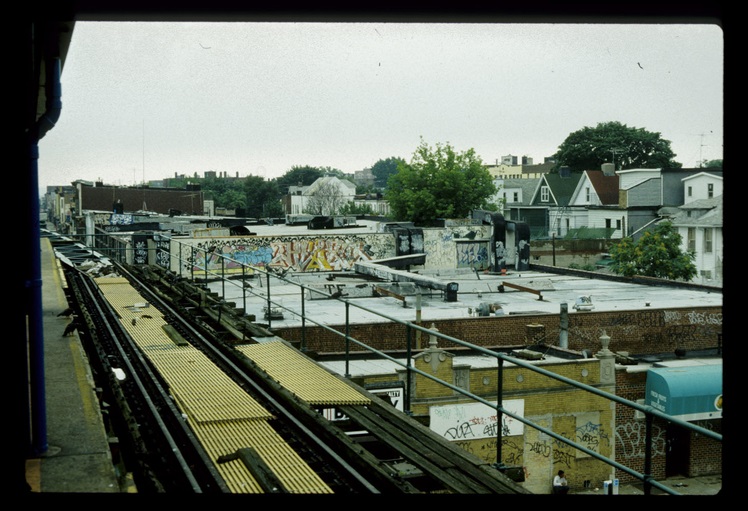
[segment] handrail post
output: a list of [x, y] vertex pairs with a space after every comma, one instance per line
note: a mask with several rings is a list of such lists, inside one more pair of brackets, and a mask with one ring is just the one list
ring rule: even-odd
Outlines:
[[222, 298], [225, 302], [226, 299], [225, 288], [225, 258], [222, 254], [221, 257], [221, 274], [222, 294]]
[[412, 379], [411, 364], [412, 352], [411, 329], [410, 324], [406, 324], [406, 331], [406, 384], [404, 400], [404, 412], [408, 415], [412, 415], [411, 404], [411, 391]]
[[304, 352], [306, 351], [306, 328], [305, 323], [306, 325], [305, 304], [305, 291], [304, 287], [300, 285], [301, 297], [301, 321], [302, 325], [301, 332], [301, 351]]
[[497, 379], [497, 456], [496, 463], [498, 468], [503, 467], [502, 444], [502, 433], [503, 415], [502, 411], [503, 403], [503, 358], [499, 356], [498, 358]]
[[350, 308], [349, 302], [345, 301], [345, 320], [346, 324], [345, 347], [345, 377], [350, 378], [349, 364], [350, 338], [349, 308]]
[[651, 475], [652, 453], [652, 428], [654, 416], [647, 412], [645, 419], [645, 426], [646, 430], [645, 443], [644, 478], [643, 490], [645, 495], [651, 495], [651, 486], [650, 481], [652, 474]]
[[195, 280], [195, 276], [194, 273], [197, 260], [196, 250], [193, 244], [190, 247], [191, 256], [190, 259], [190, 275], [191, 281], [194, 285]]
[[207, 288], [208, 278], [208, 266], [209, 256], [209, 252], [206, 248], [205, 252], [204, 263], [204, 284]]
[[267, 294], [267, 312], [268, 328], [271, 328], [272, 322], [271, 298], [270, 293], [270, 276], [269, 272], [266, 272]]

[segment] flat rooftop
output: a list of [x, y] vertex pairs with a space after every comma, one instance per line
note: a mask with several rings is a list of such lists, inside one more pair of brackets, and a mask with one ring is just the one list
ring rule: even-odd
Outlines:
[[[455, 283], [458, 287], [456, 301], [446, 301], [444, 292], [434, 289], [425, 289], [406, 282], [374, 281], [372, 277], [351, 271], [343, 272], [289, 273], [282, 279], [270, 276], [270, 298], [283, 317], [271, 319], [272, 328], [301, 326], [301, 289], [295, 283], [305, 286], [304, 309], [306, 315], [323, 324], [337, 325], [346, 324], [346, 313], [350, 323], [388, 322], [393, 320], [416, 321], [419, 310], [418, 290], [420, 290], [420, 322], [426, 326], [430, 320], [478, 316], [489, 305], [498, 304], [504, 315], [535, 314], [560, 314], [564, 305], [570, 314], [583, 314], [588, 311], [617, 311], [715, 306], [723, 306], [723, 294], [710, 288], [701, 289], [648, 285], [536, 271], [508, 271], [506, 275], [476, 272], [466, 270], [419, 270], [416, 275], [444, 283]], [[264, 322], [264, 314], [267, 303], [267, 283], [264, 274], [246, 280], [246, 291], [241, 280], [209, 282], [209, 288], [237, 306], [244, 307], [248, 314], [255, 314], [257, 322]], [[335, 290], [344, 293], [340, 299], [328, 298]], [[375, 293], [377, 287], [390, 290], [392, 294]], [[581, 303], [580, 297], [587, 297], [588, 302]], [[343, 302], [349, 302], [348, 313]], [[308, 289], [320, 290], [316, 294]]]

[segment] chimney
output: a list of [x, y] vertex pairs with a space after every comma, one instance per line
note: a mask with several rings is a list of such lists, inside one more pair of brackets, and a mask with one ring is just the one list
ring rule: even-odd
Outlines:
[[615, 165], [612, 163], [604, 163], [600, 166], [602, 171], [605, 176], [611, 176], [615, 175]]

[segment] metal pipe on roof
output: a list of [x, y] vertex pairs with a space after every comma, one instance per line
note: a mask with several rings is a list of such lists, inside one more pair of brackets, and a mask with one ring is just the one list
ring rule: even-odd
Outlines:
[[370, 262], [356, 262], [354, 266], [356, 272], [398, 282], [412, 282], [419, 286], [439, 290], [445, 292], [445, 301], [450, 302], [457, 301], [457, 292], [460, 284], [453, 282], [448, 282], [414, 273], [393, 269], [383, 264], [379, 264], [375, 260]]

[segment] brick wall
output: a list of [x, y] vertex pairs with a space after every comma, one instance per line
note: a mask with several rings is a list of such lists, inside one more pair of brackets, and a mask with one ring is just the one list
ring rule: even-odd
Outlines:
[[[525, 368], [509, 364], [502, 371], [502, 397], [504, 405], [512, 409], [511, 403], [521, 403], [522, 409], [520, 415], [536, 424], [605, 456], [613, 456], [613, 409], [607, 399], [571, 386]], [[568, 472], [571, 488], [581, 490], [587, 480], [600, 487], [612, 470], [607, 464], [526, 424], [522, 435], [501, 433], [501, 461], [507, 467], [522, 467], [524, 474], [524, 487], [536, 494], [550, 493], [552, 476], [561, 468]], [[453, 426], [445, 436], [461, 448], [491, 464], [497, 462], [497, 418], [493, 412], [477, 415], [462, 406], [471, 406], [471, 400], [458, 392], [417, 373], [413, 382], [411, 405], [412, 416], [428, 427], [433, 416], [433, 406], [455, 406], [450, 415], [450, 422]], [[498, 372], [496, 367], [469, 370], [466, 383], [457, 380], [464, 368], [454, 356], [439, 349], [428, 348], [414, 359], [416, 369], [459, 387], [464, 388], [490, 402], [496, 402]], [[600, 365], [596, 359], [583, 359], [576, 362], [544, 363], [542, 368], [573, 380], [604, 389], [600, 382]], [[380, 376], [361, 378], [364, 385], [372, 385]]]
[[[610, 338], [610, 351], [638, 354], [672, 353], [677, 348], [688, 350], [712, 349], [718, 345], [717, 336], [722, 330], [722, 306], [668, 309], [649, 309], [615, 312], [576, 312], [569, 315], [568, 348], [575, 351], [590, 350], [593, 354], [600, 349], [599, 337], [604, 331]], [[429, 328], [433, 325], [443, 334], [480, 346], [514, 346], [532, 343], [528, 338], [528, 325], [543, 325], [545, 344], [558, 346], [560, 316], [555, 314], [537, 315], [498, 316], [433, 320], [425, 321], [421, 326]], [[352, 337], [379, 350], [403, 350], [407, 348], [407, 328], [404, 324], [386, 323], [352, 324], [349, 331]], [[319, 353], [345, 351], [345, 325], [334, 327], [341, 335], [335, 334], [322, 327], [306, 326], [306, 348]], [[301, 327], [280, 327], [272, 329], [276, 334], [290, 342], [301, 341]], [[440, 339], [439, 346], [443, 348], [456, 347], [458, 344]], [[416, 329], [411, 329], [412, 348], [416, 349]], [[427, 347], [427, 341], [421, 333], [421, 348]], [[359, 347], [351, 342], [350, 351], [362, 351]]]
[[[616, 461], [634, 470], [644, 474], [646, 426], [645, 419], [635, 417], [635, 410], [622, 404], [616, 404]], [[692, 477], [722, 473], [722, 443], [694, 432], [690, 432], [690, 453], [686, 476]], [[654, 418], [652, 426], [652, 444], [651, 475], [658, 480], [666, 478], [667, 447], [668, 441], [668, 423], [662, 419]], [[616, 395], [631, 401], [644, 398], [646, 386], [646, 371], [630, 372], [619, 368], [616, 372]], [[699, 426], [722, 433], [722, 419], [697, 421]], [[622, 471], [615, 471], [620, 483], [638, 482], [636, 478]]]

